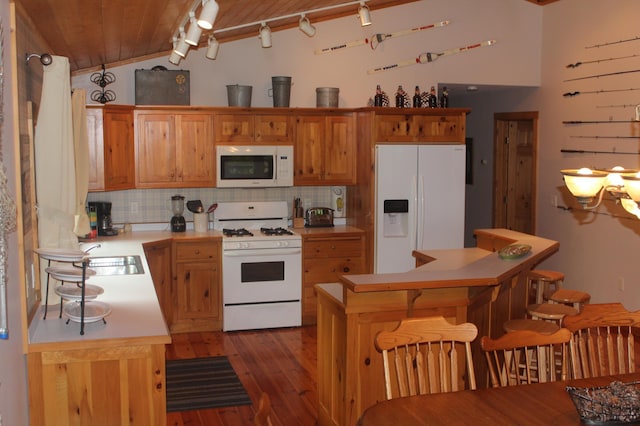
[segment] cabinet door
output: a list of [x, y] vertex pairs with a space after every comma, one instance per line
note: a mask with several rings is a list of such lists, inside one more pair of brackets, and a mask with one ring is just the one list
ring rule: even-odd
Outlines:
[[253, 144], [255, 139], [254, 134], [255, 134], [254, 119], [253, 115], [248, 113], [242, 114], [215, 114], [215, 142], [220, 143]]
[[348, 185], [355, 184], [356, 169], [355, 152], [355, 124], [353, 116], [326, 116], [327, 129], [324, 150], [323, 148], [324, 160], [324, 169], [323, 178], [326, 184], [335, 184]]
[[177, 166], [175, 130], [175, 116], [170, 114], [139, 114], [137, 120], [138, 127], [137, 131], [136, 158], [137, 171], [136, 176], [136, 187], [162, 187], [169, 183], [175, 183]]
[[320, 115], [312, 115], [308, 116], [298, 116], [296, 126], [297, 133], [294, 158], [295, 166], [294, 185], [317, 185], [322, 181], [323, 173], [323, 161], [324, 155], [323, 151], [324, 141], [326, 134], [326, 124], [325, 117]]
[[186, 187], [215, 186], [215, 166], [214, 145], [212, 141], [213, 125], [212, 114], [181, 114], [176, 116], [176, 134], [177, 148], [176, 155], [178, 166], [176, 180]]
[[146, 243], [143, 247], [148, 267], [152, 278], [159, 303], [167, 324], [170, 328], [172, 321], [174, 297], [172, 293], [171, 282], [171, 246], [169, 241], [160, 241], [158, 242]]
[[414, 137], [412, 131], [412, 115], [407, 115], [396, 114], [392, 115], [377, 115], [375, 118], [375, 127], [376, 131], [375, 142], [404, 142], [413, 141]]
[[87, 130], [89, 154], [89, 182], [88, 191], [104, 191], [105, 187], [104, 178], [104, 151], [103, 108], [90, 108], [88, 107], [86, 111], [87, 119]]
[[180, 263], [176, 265], [177, 285], [177, 303], [176, 322], [203, 319], [218, 319], [220, 314], [219, 309], [220, 302], [217, 292], [218, 284], [217, 280], [218, 274], [217, 263], [209, 262], [200, 262], [198, 263]]
[[111, 110], [105, 107], [104, 114], [104, 176], [106, 190], [114, 190], [131, 189], [135, 187], [134, 138], [133, 110]]
[[417, 115], [413, 117], [416, 139], [417, 141], [436, 142], [448, 142], [465, 143], [465, 131], [464, 127], [465, 120], [464, 116], [458, 115], [447, 116], [427, 115]]
[[254, 117], [255, 123], [255, 139], [256, 143], [275, 144], [292, 144], [294, 141], [294, 129], [292, 115], [265, 115], [259, 114]]

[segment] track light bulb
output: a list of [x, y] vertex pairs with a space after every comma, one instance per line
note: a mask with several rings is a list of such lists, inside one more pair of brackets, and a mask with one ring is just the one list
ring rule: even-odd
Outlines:
[[190, 12], [191, 17], [190, 19], [190, 23], [188, 31], [186, 34], [185, 41], [188, 44], [192, 46], [198, 46], [199, 42], [202, 31], [202, 29], [197, 23], [193, 12]]
[[216, 38], [212, 35], [209, 38], [208, 43], [208, 47], [205, 57], [212, 60], [216, 59], [218, 53], [219, 47], [219, 43]]
[[271, 34], [271, 30], [269, 26], [265, 23], [262, 23], [259, 33], [259, 37], [261, 38], [261, 44], [263, 48], [270, 48], [272, 45]]
[[310, 22], [308, 17], [307, 17], [303, 14], [300, 19], [299, 22], [299, 29], [308, 36], [312, 37], [315, 35], [316, 29]]
[[180, 62], [182, 58], [176, 51], [172, 51], [169, 57], [169, 62], [175, 65], [178, 65]]
[[361, 22], [361, 26], [367, 26], [371, 25], [370, 9], [369, 8], [364, 2], [361, 2], [358, 10], [358, 14]]
[[202, 8], [199, 18], [197, 22], [199, 27], [205, 30], [209, 30], [213, 28], [213, 24], [217, 16], [219, 10], [219, 6], [216, 0], [208, 0]]
[[180, 38], [175, 49], [174, 48], [174, 52], [183, 58], [187, 56], [186, 55], [188, 51], [190, 46], [189, 45], [185, 40], [184, 38]]

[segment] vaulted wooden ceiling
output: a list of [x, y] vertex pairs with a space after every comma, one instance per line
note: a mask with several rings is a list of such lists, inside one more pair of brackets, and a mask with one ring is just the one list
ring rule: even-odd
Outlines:
[[[107, 67], [166, 55], [172, 48], [172, 36], [193, 7], [198, 14], [200, 10], [200, 0], [16, 0], [18, 9], [28, 15], [43, 37], [49, 44], [53, 54], [69, 57], [71, 69], [74, 73], [99, 69], [104, 63]], [[340, 6], [327, 10], [307, 14], [312, 22], [327, 20], [349, 15], [357, 15], [358, 2], [347, 0], [218, 0], [219, 10], [213, 31], [323, 8], [330, 6]], [[259, 30], [257, 25], [234, 30], [216, 33], [216, 38], [221, 42], [256, 36]], [[373, 10], [409, 3], [418, 0], [367, 0], [367, 5]], [[273, 32], [297, 26], [299, 15], [268, 23]], [[209, 33], [203, 32], [199, 46], [205, 46]], [[526, 0], [541, 5], [559, 0]]]

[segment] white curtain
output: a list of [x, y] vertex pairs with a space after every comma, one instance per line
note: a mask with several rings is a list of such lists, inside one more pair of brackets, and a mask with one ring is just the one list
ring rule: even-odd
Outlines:
[[67, 57], [53, 56], [53, 62], [44, 68], [43, 86], [35, 134], [36, 199], [38, 218], [38, 239], [40, 248], [79, 248], [78, 241], [74, 231], [77, 208], [76, 199], [76, 181], [75, 150], [73, 136], [69, 61]]
[[75, 89], [71, 97], [72, 105], [73, 130], [75, 153], [76, 187], [76, 200], [74, 230], [75, 235], [82, 237], [86, 235], [91, 231], [89, 218], [87, 214], [85, 206], [87, 198], [89, 182], [89, 151], [87, 129], [86, 106], [86, 89]]

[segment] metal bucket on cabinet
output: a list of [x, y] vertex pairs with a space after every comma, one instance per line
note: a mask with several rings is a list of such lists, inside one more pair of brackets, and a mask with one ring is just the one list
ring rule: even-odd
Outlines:
[[227, 85], [228, 103], [229, 106], [251, 107], [252, 86], [240, 85], [236, 84], [234, 85]]
[[272, 85], [273, 107], [289, 107], [290, 101], [290, 94], [292, 82], [291, 81], [291, 77], [285, 76], [272, 76]]

